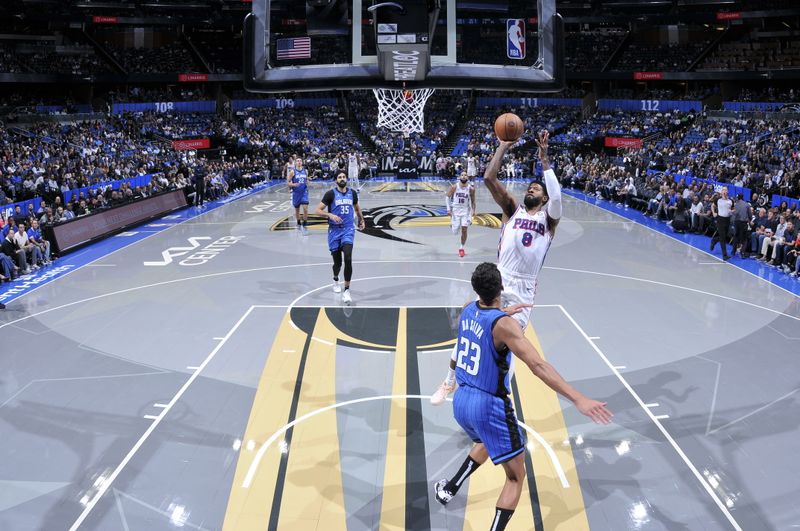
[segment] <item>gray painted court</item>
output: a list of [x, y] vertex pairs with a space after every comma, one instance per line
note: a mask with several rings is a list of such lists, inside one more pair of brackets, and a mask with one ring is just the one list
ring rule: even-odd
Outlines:
[[[81, 268], [13, 302], [0, 318], [4, 345], [0, 361], [0, 530], [110, 529], [144, 530], [269, 528], [269, 520], [236, 522], [237, 465], [242, 453], [254, 453], [273, 432], [245, 438], [258, 390], [298, 398], [297, 413], [364, 398], [360, 403], [334, 408], [296, 426], [283, 478], [280, 529], [329, 529], [324, 512], [339, 504], [348, 530], [388, 528], [387, 491], [395, 467], [385, 450], [398, 443], [392, 413], [396, 400], [370, 398], [397, 394], [395, 341], [399, 313], [375, 308], [406, 308], [409, 338], [432, 344], [454, 338], [447, 322], [472, 294], [468, 279], [476, 263], [495, 259], [499, 229], [472, 225], [463, 260], [449, 226], [421, 216], [409, 222], [406, 207], [376, 221], [384, 236], [357, 233], [354, 254], [353, 307], [344, 309], [330, 288], [331, 272], [324, 227], [311, 227], [310, 234], [269, 229], [291, 213], [287, 191], [281, 185], [188, 220]], [[547, 359], [585, 394], [607, 401], [616, 418], [610, 427], [589, 424], [565, 401], [560, 402], [569, 439], [546, 442], [571, 454], [587, 522], [592, 530], [645, 530], [790, 529], [800, 526], [796, 497], [800, 465], [795, 457], [800, 426], [795, 354], [800, 350], [800, 307], [796, 296], [693, 248], [568, 196], [564, 216], [540, 279], [532, 324]], [[403, 446], [412, 474], [424, 471], [428, 481], [400, 485], [408, 504], [405, 519], [407, 529], [484, 529], [491, 515], [473, 515], [463, 495], [445, 509], [431, 499], [429, 484], [455, 470], [469, 447], [446, 405], [434, 409], [426, 399], [408, 398], [409, 419], [419, 412], [419, 424]], [[281, 364], [278, 335], [299, 333], [305, 318], [320, 331], [322, 315], [345, 334], [370, 336], [374, 350], [334, 339], [330, 357], [314, 356], [328, 346], [308, 340], [307, 382], [264, 377], [267, 363]], [[449, 354], [441, 347], [409, 357], [407, 395], [430, 395], [444, 376]], [[363, 210], [392, 205], [443, 205], [442, 191], [373, 192], [380, 185], [368, 183], [360, 196]], [[561, 490], [537, 489], [546, 530], [566, 512]], [[300, 492], [324, 505], [317, 513], [305, 510], [302, 523], [290, 521]], [[180, 261], [224, 237], [224, 249], [192, 266]], [[484, 188], [478, 184], [478, 213], [499, 212]], [[341, 463], [333, 481], [314, 458]], [[502, 473], [488, 465], [473, 475], [472, 483]], [[311, 187], [312, 211], [327, 186], [318, 182]], [[508, 529], [522, 529], [523, 516], [516, 514]], [[253, 472], [258, 482], [270, 471], [264, 465]], [[294, 330], [282, 324], [290, 307]]]

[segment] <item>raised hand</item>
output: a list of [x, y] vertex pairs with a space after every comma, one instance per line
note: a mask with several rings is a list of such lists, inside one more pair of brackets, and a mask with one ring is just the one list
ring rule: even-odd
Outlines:
[[545, 129], [540, 131], [536, 140], [538, 148], [538, 155], [540, 159], [546, 159], [548, 151], [549, 143], [549, 131]]

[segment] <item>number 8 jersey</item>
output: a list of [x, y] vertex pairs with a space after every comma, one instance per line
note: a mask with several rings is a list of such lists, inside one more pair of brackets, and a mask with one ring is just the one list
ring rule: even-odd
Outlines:
[[501, 310], [494, 308], [481, 308], [477, 300], [467, 306], [462, 312], [459, 321], [459, 331], [456, 348], [456, 378], [459, 386], [471, 387], [499, 397], [505, 397], [510, 393], [509, 368], [512, 353], [506, 348], [501, 354], [494, 348], [493, 329], [498, 320], [506, 316]]
[[546, 209], [542, 209], [532, 215], [528, 214], [524, 206], [520, 204], [516, 211], [501, 229], [500, 241], [498, 251], [498, 267], [504, 279], [509, 274], [518, 278], [535, 279], [539, 274], [552, 241], [552, 234], [548, 226]]

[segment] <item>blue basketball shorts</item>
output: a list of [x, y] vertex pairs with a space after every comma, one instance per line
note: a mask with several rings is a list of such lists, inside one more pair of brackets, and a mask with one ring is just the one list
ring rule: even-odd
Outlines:
[[293, 208], [297, 208], [302, 205], [308, 205], [309, 201], [308, 190], [306, 189], [301, 193], [297, 193], [293, 192], [292, 199]]
[[519, 425], [513, 407], [509, 398], [504, 398], [467, 386], [460, 386], [454, 395], [453, 408], [456, 421], [474, 442], [484, 444], [492, 461], [496, 465], [508, 461], [523, 452], [526, 442], [525, 434]]
[[354, 244], [355, 228], [352, 227], [346, 228], [342, 228], [331, 226], [329, 226], [328, 235], [328, 242], [329, 250], [332, 252], [338, 251], [344, 244]]

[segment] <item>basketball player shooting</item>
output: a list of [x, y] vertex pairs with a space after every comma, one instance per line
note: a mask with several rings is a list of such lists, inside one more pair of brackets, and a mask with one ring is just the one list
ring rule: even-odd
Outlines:
[[[560, 184], [549, 162], [548, 150], [549, 144], [549, 132], [543, 129], [537, 137], [538, 154], [543, 170], [543, 181], [533, 180], [529, 185], [520, 205], [497, 177], [507, 150], [516, 142], [501, 140], [484, 174], [484, 183], [502, 211], [502, 225], [498, 255], [498, 265], [503, 281], [503, 303], [505, 308], [513, 308], [513, 316], [524, 330], [529, 321], [537, 286], [537, 278], [549, 249], [562, 214], [562, 201]], [[431, 397], [431, 404], [436, 405], [443, 403], [455, 387], [455, 374], [457, 351], [457, 344], [451, 355], [450, 366], [445, 380]]]

